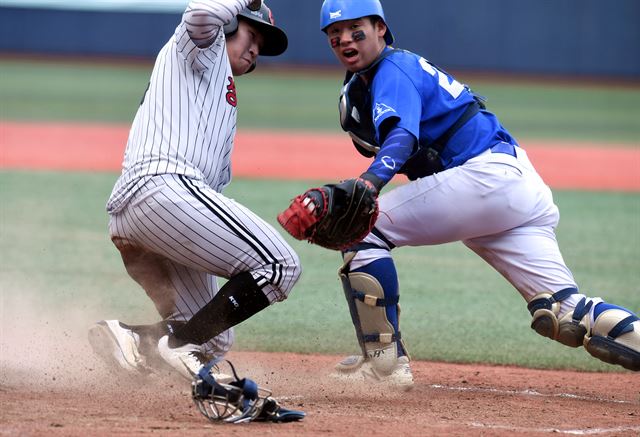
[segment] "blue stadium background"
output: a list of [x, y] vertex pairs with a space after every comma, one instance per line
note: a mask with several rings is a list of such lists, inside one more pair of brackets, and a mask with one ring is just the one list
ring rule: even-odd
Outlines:
[[[451, 0], [443, 1], [421, 0], [383, 0], [388, 22], [396, 37], [396, 46], [415, 51], [447, 69], [550, 75], [600, 76], [640, 80], [640, 0]], [[3, 0], [0, 7], [0, 52], [12, 54], [53, 54], [91, 56], [115, 56], [152, 58], [171, 35], [188, 1], [165, 0], [161, 1], [86, 0], [74, 3], [62, 0]], [[336, 65], [319, 27], [319, 11], [322, 0], [269, 0], [278, 24], [288, 31], [291, 47], [283, 57], [266, 61], [277, 64]]]

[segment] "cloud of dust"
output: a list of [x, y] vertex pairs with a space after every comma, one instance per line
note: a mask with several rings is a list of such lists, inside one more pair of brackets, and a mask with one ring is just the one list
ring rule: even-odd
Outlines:
[[80, 304], [55, 308], [34, 294], [16, 291], [9, 294], [5, 288], [1, 294], [0, 309], [0, 385], [26, 384], [41, 387], [47, 387], [83, 385], [104, 377], [106, 369], [92, 351], [87, 339], [88, 327], [97, 320], [98, 308]]
[[[27, 388], [36, 391], [74, 389], [87, 392], [97, 389], [108, 392], [131, 388], [132, 384], [138, 387], [154, 384], [172, 383], [162, 381], [166, 375], [160, 374], [161, 380], [126, 378], [122, 374], [115, 376], [93, 351], [87, 339], [88, 328], [104, 316], [98, 303], [76, 301], [73, 306], [65, 305], [53, 307], [34, 292], [8, 293], [3, 288], [0, 303], [0, 386]], [[295, 404], [298, 399], [316, 396], [319, 392], [323, 396], [373, 394], [369, 385], [345, 385], [328, 376], [339, 357], [325, 356], [308, 356], [284, 353], [236, 352], [232, 350], [227, 358], [234, 363], [240, 377], [247, 377], [256, 381], [261, 387], [272, 390], [275, 398]], [[176, 377], [180, 391], [188, 387], [180, 378]], [[221, 363], [223, 373], [232, 372]]]

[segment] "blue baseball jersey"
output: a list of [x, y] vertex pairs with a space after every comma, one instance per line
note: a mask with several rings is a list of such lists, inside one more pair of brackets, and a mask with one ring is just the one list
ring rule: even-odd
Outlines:
[[[391, 126], [403, 129], [413, 136], [421, 146], [428, 146], [443, 135], [462, 116], [469, 104], [474, 103], [474, 96], [468, 88], [418, 55], [407, 51], [397, 51], [382, 60], [378, 66], [370, 87], [372, 115], [376, 131], [376, 141], [381, 144], [380, 132], [382, 123], [393, 118]], [[444, 169], [450, 168], [460, 165], [494, 145], [502, 141], [516, 145], [515, 141], [501, 125], [495, 115], [483, 109], [462, 126], [448, 141], [440, 156]], [[406, 161], [412, 159], [409, 152], [398, 147], [386, 147], [386, 140], [381, 150], [368, 170], [388, 181], [389, 171], [388, 160], [393, 159], [396, 163], [396, 169]]]

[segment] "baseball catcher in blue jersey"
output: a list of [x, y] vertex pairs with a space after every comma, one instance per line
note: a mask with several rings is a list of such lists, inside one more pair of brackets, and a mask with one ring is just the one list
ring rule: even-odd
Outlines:
[[[277, 219], [292, 236], [343, 252], [343, 261], [340, 276], [362, 353], [345, 359], [337, 365], [338, 375], [387, 383], [405, 389], [414, 385], [408, 351], [399, 331], [399, 285], [391, 250], [405, 246], [436, 245], [460, 240], [506, 278], [525, 299], [532, 318], [531, 326], [537, 333], [572, 347], [583, 346], [595, 358], [636, 371], [640, 370], [640, 320], [631, 310], [582, 294], [560, 252], [554, 231], [560, 218], [550, 190], [533, 167], [524, 150], [472, 90], [420, 55], [391, 47], [394, 38], [379, 0], [326, 0], [322, 3], [320, 25], [335, 56], [347, 70], [339, 104], [341, 126], [351, 137], [357, 151], [373, 160], [360, 176], [340, 183], [314, 188], [297, 197]], [[378, 198], [379, 191], [398, 173], [406, 175], [410, 182], [392, 189]]]

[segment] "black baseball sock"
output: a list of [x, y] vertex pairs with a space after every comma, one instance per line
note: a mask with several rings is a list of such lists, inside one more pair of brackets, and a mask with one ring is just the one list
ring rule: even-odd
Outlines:
[[202, 308], [188, 321], [184, 325], [176, 327], [173, 331], [173, 335], [169, 335], [169, 346], [173, 348], [189, 343], [200, 345], [226, 330], [240, 323], [269, 306], [270, 302], [249, 272], [243, 272], [229, 280], [209, 302]]
[[163, 320], [154, 324], [142, 325], [127, 325], [131, 330], [136, 333], [142, 338], [148, 337], [155, 340], [156, 345], [159, 338], [169, 333], [173, 330], [187, 322], [180, 321], [170, 320]]

